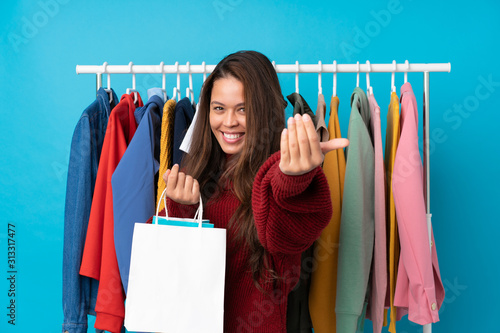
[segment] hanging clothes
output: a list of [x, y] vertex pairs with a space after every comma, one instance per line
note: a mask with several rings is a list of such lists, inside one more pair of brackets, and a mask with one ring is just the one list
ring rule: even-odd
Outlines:
[[317, 124], [316, 115], [314, 114], [309, 106], [302, 96], [298, 93], [293, 93], [287, 96], [287, 98], [293, 106], [293, 115], [298, 114], [305, 115], [303, 114], [308, 114], [311, 118], [312, 119], [315, 126], [316, 128]]
[[[147, 90], [148, 96], [148, 101], [150, 100], [152, 96], [158, 96], [163, 102], [164, 96], [163, 89], [159, 88], [151, 88]], [[134, 116], [136, 120], [136, 124], [139, 125], [147, 109], [144, 105], [143, 107], [138, 107], [134, 112]]]
[[[344, 188], [345, 162], [344, 149], [337, 149], [326, 154], [324, 159], [323, 170], [325, 174], [329, 185], [332, 205], [333, 209], [333, 214], [330, 222], [314, 245], [314, 259], [316, 263], [316, 269], [311, 276], [311, 282], [309, 294], [309, 309], [312, 322], [315, 333], [336, 333], [336, 318], [335, 309], [337, 289], [337, 274], [338, 250], [343, 188]], [[340, 126], [338, 116], [338, 112], [339, 98], [336, 96], [331, 98], [330, 109], [330, 114], [328, 127], [329, 139], [341, 138]]]
[[401, 134], [396, 153], [392, 182], [401, 248], [396, 287], [394, 305], [404, 309], [408, 314], [408, 319], [413, 322], [422, 325], [439, 321], [438, 311], [444, 299], [445, 293], [441, 280], [437, 255], [433, 234], [431, 229], [431, 245], [429, 242], [423, 184], [423, 170], [418, 141], [418, 112], [416, 100], [411, 86], [408, 81], [401, 88]]
[[118, 99], [114, 91], [111, 91], [113, 103], [110, 103], [108, 93], [102, 87], [97, 91], [96, 100], [84, 110], [75, 128], [72, 139], [68, 169], [65, 205], [64, 226], [63, 261], [63, 314], [64, 318], [62, 330], [71, 333], [87, 333], [87, 314], [95, 315], [95, 305], [98, 287], [98, 281], [79, 274], [80, 266], [82, 257], [97, 173], [101, 152], [109, 116]]
[[351, 112], [347, 137], [350, 143], [346, 150], [347, 157], [340, 229], [337, 285], [336, 316], [337, 332], [347, 333], [356, 332], [359, 323], [360, 327], [364, 321], [366, 306], [365, 297], [367, 293], [369, 275], [372, 259], [374, 239], [374, 151], [371, 139], [369, 102], [363, 90], [356, 87], [351, 97]]
[[386, 224], [389, 236], [388, 245], [388, 262], [389, 280], [386, 301], [386, 306], [390, 306], [390, 317], [389, 332], [396, 333], [396, 321], [400, 319], [402, 315], [398, 315], [399, 309], [394, 306], [394, 296], [396, 284], [397, 268], [399, 260], [400, 248], [397, 226], [397, 221], [392, 186], [392, 177], [395, 157], [400, 135], [400, 114], [399, 99], [396, 93], [392, 91], [387, 117], [387, 123], [385, 149], [386, 188]]
[[134, 112], [134, 116], [136, 121], [137, 126], [141, 121], [146, 111], [146, 109], [143, 105], [142, 107], [137, 107]]
[[[308, 333], [312, 332], [312, 324], [309, 312], [308, 300], [310, 280], [310, 268], [308, 264], [313, 258], [313, 245], [302, 253], [301, 258], [301, 270], [299, 282], [297, 284], [288, 295], [287, 312], [287, 333]], [[307, 103], [299, 93], [293, 93], [287, 97], [294, 108], [293, 113], [302, 115], [306, 114], [310, 115], [316, 128], [317, 122], [316, 116]]]
[[174, 125], [173, 158], [173, 164], [181, 164], [184, 153], [180, 148], [181, 144], [186, 133], [193, 119], [194, 115], [195, 109], [189, 98], [185, 97], [179, 101], [175, 107]]
[[164, 104], [168, 98], [165, 91], [161, 88], [151, 88], [147, 90], [148, 98], [148, 102], [151, 98], [151, 97], [156, 95], [156, 96], [160, 97], [163, 103]]
[[328, 129], [325, 122], [326, 106], [325, 99], [323, 94], [319, 94], [318, 99], [318, 103], [316, 113], [316, 118], [317, 122], [316, 127], [316, 131], [318, 135], [320, 142], [325, 142], [329, 141], [329, 134]]
[[110, 115], [103, 144], [92, 203], [87, 235], [80, 270], [80, 274], [100, 281], [95, 308], [96, 314], [95, 327], [104, 330], [116, 333], [122, 330], [124, 316], [124, 293], [121, 282], [114, 244], [114, 231], [113, 204], [111, 182], [112, 175], [135, 132], [137, 127], [134, 112], [136, 108], [133, 95], [137, 94], [138, 107], [142, 107], [143, 103], [138, 93], [133, 92], [122, 96], [120, 102], [112, 111]]
[[193, 132], [197, 122], [198, 117], [198, 113], [199, 105], [198, 103], [195, 108], [196, 110], [192, 121], [184, 137], [180, 146], [180, 150], [184, 152], [189, 154], [190, 149], [191, 145]]
[[177, 104], [175, 99], [170, 99], [164, 104], [161, 128], [160, 151], [160, 162], [157, 192], [156, 206], [160, 205], [159, 209], [160, 211], [165, 208], [164, 203], [159, 201], [162, 194], [166, 186], [165, 182], [162, 177], [165, 172], [172, 167], [173, 140], [174, 124], [174, 115], [176, 104]]
[[371, 272], [371, 292], [367, 310], [367, 318], [371, 319], [373, 323], [373, 333], [381, 333], [384, 322], [385, 303], [387, 290], [387, 255], [385, 197], [385, 175], [384, 160], [382, 146], [380, 109], [372, 92], [369, 96], [369, 103], [371, 118], [372, 141], [374, 146], [374, 222], [375, 230], [373, 261]]
[[159, 168], [160, 142], [160, 129], [162, 121], [163, 100], [154, 94], [142, 109], [145, 109], [144, 115], [128, 147], [123, 155], [112, 176], [111, 183], [113, 198], [114, 230], [114, 243], [122, 284], [126, 293], [128, 284], [133, 231], [135, 223], [144, 223], [151, 216], [155, 214], [157, 174]]

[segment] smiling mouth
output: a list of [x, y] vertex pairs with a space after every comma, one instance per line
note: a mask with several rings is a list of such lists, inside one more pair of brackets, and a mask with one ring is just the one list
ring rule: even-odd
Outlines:
[[243, 133], [228, 133], [222, 132], [224, 137], [228, 139], [233, 140], [237, 139], [243, 136], [245, 134]]

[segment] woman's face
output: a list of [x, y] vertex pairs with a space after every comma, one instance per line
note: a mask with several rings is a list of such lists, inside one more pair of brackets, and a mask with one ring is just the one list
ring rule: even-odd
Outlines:
[[226, 78], [221, 78], [214, 81], [211, 95], [210, 112], [210, 125], [213, 133], [222, 149], [225, 153], [230, 155], [238, 153], [243, 149], [245, 140], [246, 128], [246, 119], [245, 108], [244, 91], [243, 84], [234, 77], [230, 76]]

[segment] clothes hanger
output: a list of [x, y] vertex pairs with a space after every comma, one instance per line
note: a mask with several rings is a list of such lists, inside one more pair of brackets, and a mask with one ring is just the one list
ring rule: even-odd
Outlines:
[[104, 91], [106, 91], [108, 93], [109, 101], [110, 104], [113, 103], [113, 93], [111, 89], [110, 80], [110, 74], [108, 73], [106, 73], [106, 71], [108, 63], [106, 62], [104, 62], [103, 65], [103, 72], [107, 74], [107, 88], [104, 89]]
[[126, 94], [130, 94], [130, 93], [134, 92], [134, 104], [136, 104], [138, 100], [138, 92], [136, 89], [136, 77], [134, 72], [133, 74], [132, 71], [133, 62], [130, 62], [129, 65], [129, 73], [132, 73], [132, 76], [133, 82], [132, 84], [132, 88], [127, 88], [126, 90]]
[[172, 99], [176, 99], [177, 96], [177, 103], [180, 99], [180, 77], [179, 68], [179, 64], [177, 61], [175, 64], [177, 76], [177, 87], [176, 85], [173, 89], [173, 92]]
[[300, 62], [296, 61], [296, 69], [295, 86], [296, 86], [295, 91], [298, 95], [299, 93], [299, 63]]
[[110, 79], [110, 75], [108, 72], [107, 77], [107, 88], [103, 90], [105, 90], [108, 93], [109, 97], [109, 102], [110, 104], [113, 103], [113, 92], [111, 88]]
[[203, 82], [205, 82], [207, 76], [206, 71], [206, 65], [205, 61], [202, 62], [203, 74]]
[[322, 70], [322, 64], [320, 60], [318, 63], [319, 68], [318, 75], [318, 96], [322, 94], [322, 80], [321, 76]]
[[189, 99], [190, 95], [191, 97], [190, 99], [191, 103], [194, 103], [194, 95], [192, 78], [192, 74], [190, 70], [190, 64], [189, 60], [186, 64], [188, 73], [189, 73], [189, 87], [186, 88], [186, 95]]
[[391, 75], [391, 93], [394, 92], [396, 92], [395, 79], [395, 73], [397, 68], [396, 61], [397, 60], [393, 60], [392, 65], [393, 63], [393, 71]]
[[160, 70], [162, 74], [162, 90], [164, 96], [164, 100], [166, 103], [167, 99], [167, 95], [165, 87], [166, 87], [166, 76], [164, 70], [164, 62], [162, 61], [159, 66], [160, 66]]
[[408, 61], [409, 60], [405, 60], [405, 64], [406, 70], [404, 73], [404, 83], [407, 83], [407, 74], [410, 67], [410, 65]]
[[371, 71], [371, 66], [369, 60], [367, 60], [366, 63], [368, 65], [368, 69], [366, 73], [366, 76], [367, 92], [368, 97], [370, 94], [373, 95], [373, 89], [371, 85], [370, 84], [370, 79], [369, 74]]
[[335, 97], [337, 96], [336, 92], [337, 88], [337, 63], [334, 59], [333, 64], [333, 97]]
[[358, 60], [357, 63], [357, 76], [356, 87], [359, 87], [359, 79], [360, 65]]

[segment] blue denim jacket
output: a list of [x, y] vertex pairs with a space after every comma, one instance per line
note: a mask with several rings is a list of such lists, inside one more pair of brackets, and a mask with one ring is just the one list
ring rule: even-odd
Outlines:
[[[113, 90], [113, 102], [110, 106], [108, 93], [100, 87], [95, 101], [85, 109], [77, 124], [72, 138], [67, 180], [64, 227], [63, 264], [63, 309], [64, 321], [62, 327], [62, 332], [75, 333], [87, 333], [87, 314], [95, 315], [95, 305], [98, 287], [98, 281], [84, 276], [79, 276], [80, 267], [86, 235], [99, 160], [108, 120], [111, 110], [119, 100]], [[97, 328], [95, 332], [103, 332]]]

